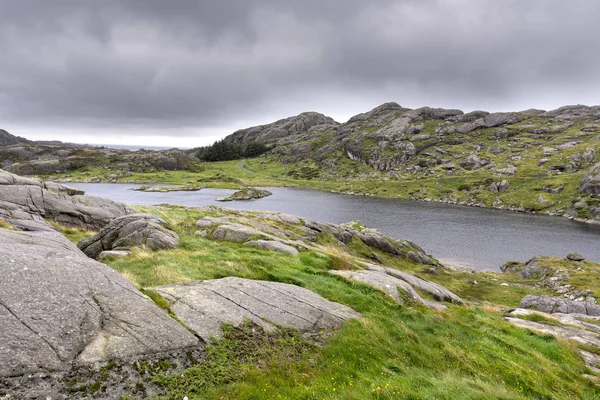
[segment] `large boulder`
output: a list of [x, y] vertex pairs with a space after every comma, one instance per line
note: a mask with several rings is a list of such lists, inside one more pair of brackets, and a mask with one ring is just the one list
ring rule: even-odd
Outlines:
[[239, 325], [248, 319], [270, 332], [277, 326], [294, 328], [306, 334], [316, 334], [323, 330], [336, 328], [348, 319], [359, 318], [360, 314], [348, 307], [325, 299], [309, 290], [294, 285], [274, 282], [258, 281], [232, 277], [222, 279], [181, 283], [154, 288], [154, 290], [171, 303], [171, 310], [179, 320], [205, 341], [222, 336], [221, 328], [224, 323]]
[[580, 184], [579, 189], [580, 193], [592, 195], [600, 195], [600, 163], [597, 163], [588, 170], [584, 176]]
[[68, 188], [64, 186], [50, 183], [45, 184], [35, 180], [21, 177], [0, 169], [0, 215], [4, 215], [8, 219], [27, 221], [39, 221], [46, 217], [66, 225], [83, 227], [94, 230], [99, 229], [115, 218], [129, 214], [133, 211], [123, 204], [93, 196], [82, 195], [75, 189]]
[[177, 248], [179, 244], [179, 236], [174, 232], [166, 228], [166, 222], [157, 216], [150, 214], [133, 214], [121, 217], [113, 220], [101, 230], [98, 234], [82, 240], [77, 245], [88, 257], [97, 259], [103, 251], [122, 250], [128, 250], [134, 247], [139, 247], [144, 246], [152, 250], [164, 250]]
[[0, 378], [40, 372], [63, 371], [77, 366], [119, 359], [135, 358], [170, 351], [187, 349], [199, 345], [198, 340], [117, 272], [106, 266], [88, 258], [58, 232], [28, 232], [0, 229], [0, 346]]

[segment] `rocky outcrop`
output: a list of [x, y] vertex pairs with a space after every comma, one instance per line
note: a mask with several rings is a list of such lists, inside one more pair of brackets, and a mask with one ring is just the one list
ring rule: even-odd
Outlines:
[[230, 196], [225, 198], [220, 198], [216, 201], [224, 201], [249, 200], [253, 200], [258, 199], [272, 195], [272, 192], [262, 189], [250, 188], [247, 188], [237, 191]]
[[198, 345], [197, 339], [135, 288], [130, 282], [109, 267], [88, 258], [58, 232], [28, 232], [0, 229], [0, 338], [0, 378], [37, 372], [60, 371], [81, 365], [118, 359], [137, 358], [145, 355], [189, 348]]
[[[450, 302], [458, 304], [464, 303], [459, 297], [442, 286], [435, 283], [429, 282], [410, 274], [390, 268], [386, 268], [374, 265], [366, 264], [368, 269], [362, 270], [331, 270], [330, 273], [337, 275], [372, 286], [391, 296], [397, 303], [404, 303], [405, 298], [408, 300], [433, 309], [442, 309], [447, 308], [440, 302]], [[423, 298], [417, 291], [428, 294], [436, 300], [434, 301]]]
[[580, 262], [585, 260], [585, 257], [584, 257], [578, 253], [571, 253], [566, 256], [567, 261], [568, 260], [573, 261]]
[[279, 139], [289, 136], [294, 136], [302, 134], [308, 131], [314, 131], [331, 127], [337, 127], [339, 123], [327, 116], [314, 112], [306, 112], [296, 116], [284, 119], [270, 124], [253, 127], [236, 131], [225, 139], [234, 142], [243, 142], [258, 141], [267, 144], [274, 144]]
[[510, 273], [518, 275], [526, 279], [544, 279], [548, 277], [553, 275], [555, 271], [553, 269], [540, 266], [538, 262], [537, 258], [533, 258], [525, 263], [516, 262], [512, 261], [507, 263], [500, 267], [501, 271], [505, 273]]
[[177, 248], [179, 245], [179, 236], [174, 232], [166, 228], [166, 222], [157, 216], [150, 214], [132, 214], [126, 216], [120, 217], [113, 220], [107, 225], [96, 235], [84, 239], [78, 243], [78, 246], [88, 257], [96, 259], [105, 251], [119, 251], [128, 250], [134, 247], [145, 247], [151, 250], [164, 250]]
[[[320, 237], [328, 241], [329, 234], [351, 253], [346, 246], [354, 240], [367, 246], [373, 250], [372, 259], [378, 260], [377, 251], [387, 253], [395, 257], [403, 258], [418, 264], [426, 264], [437, 268], [442, 266], [417, 245], [409, 241], [403, 240], [394, 240], [386, 237], [376, 230], [362, 227], [354, 227], [352, 223], [337, 225], [301, 219], [287, 214], [241, 211], [220, 207], [209, 206], [201, 208], [219, 216], [207, 216], [197, 221], [196, 226], [201, 229], [195, 234], [209, 237], [213, 239], [244, 243], [251, 242], [248, 246], [294, 254], [290, 247], [299, 250], [321, 250], [322, 246], [318, 244]], [[272, 225], [271, 221], [276, 221], [282, 224], [276, 228]], [[286, 230], [286, 224], [290, 225]]]
[[64, 186], [51, 183], [45, 184], [35, 180], [21, 177], [0, 169], [0, 213], [5, 219], [19, 223], [25, 228], [26, 221], [40, 222], [44, 218], [51, 219], [63, 224], [73, 226], [79, 226], [94, 230], [99, 229], [115, 218], [126, 215], [132, 212], [127, 206], [108, 200], [93, 196], [81, 195], [79, 191]]
[[105, 170], [104, 179], [109, 181], [111, 175], [118, 175], [111, 171], [116, 170], [123, 174], [135, 172], [152, 172], [168, 170], [185, 170], [199, 160], [186, 152], [174, 149], [155, 151], [143, 150], [133, 151], [56, 142], [37, 142], [23, 141], [7, 147], [0, 147], [0, 167], [13, 173], [21, 175], [65, 174], [83, 168], [93, 168]]
[[580, 184], [579, 189], [580, 193], [592, 195], [600, 195], [600, 162], [589, 169], [584, 176]]
[[519, 307], [525, 309], [533, 309], [551, 314], [555, 313], [568, 314], [581, 314], [595, 316], [600, 316], [600, 307], [592, 297], [588, 297], [585, 301], [578, 301], [568, 300], [556, 297], [527, 295], [520, 302]]
[[316, 334], [324, 330], [337, 328], [348, 319], [362, 317], [359, 313], [346, 306], [326, 300], [309, 290], [294, 285], [274, 282], [258, 281], [230, 277], [216, 280], [188, 282], [154, 288], [154, 290], [171, 303], [170, 309], [179, 320], [205, 341], [209, 341], [222, 336], [221, 328], [224, 323], [239, 325], [248, 319], [269, 332], [277, 326], [294, 328], [306, 334]]

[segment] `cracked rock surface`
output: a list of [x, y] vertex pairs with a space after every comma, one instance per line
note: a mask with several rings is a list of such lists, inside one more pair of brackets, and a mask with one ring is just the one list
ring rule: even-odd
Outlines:
[[99, 229], [115, 218], [133, 212], [123, 204], [93, 196], [82, 195], [80, 191], [56, 184], [50, 183], [44, 183], [0, 170], [0, 216], [28, 230], [35, 230], [44, 229], [43, 218], [49, 218], [66, 225], [83, 227], [91, 230]]
[[205, 341], [209, 341], [213, 337], [218, 338], [222, 336], [221, 327], [224, 323], [238, 325], [249, 319], [266, 330], [273, 330], [276, 325], [294, 328], [309, 334], [338, 327], [348, 319], [361, 317], [359, 313], [344, 305], [329, 301], [309, 290], [295, 285], [274, 282], [250, 280], [234, 277], [213, 280], [185, 282], [154, 288], [157, 292], [171, 303], [171, 309], [179, 319]]
[[109, 267], [88, 258], [58, 232], [48, 231], [29, 232], [0, 229], [0, 339], [0, 377], [9, 377], [29, 373], [66, 370], [75, 366], [187, 348], [198, 345], [198, 339], [191, 334], [133, 286], [130, 282]]

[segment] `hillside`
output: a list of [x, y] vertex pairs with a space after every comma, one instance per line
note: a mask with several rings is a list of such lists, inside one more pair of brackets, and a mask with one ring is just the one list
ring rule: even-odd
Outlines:
[[584, 219], [600, 219], [597, 178], [589, 178], [597, 174], [597, 153], [600, 147], [600, 107], [568, 106], [551, 111], [533, 110], [508, 113], [493, 113], [474, 111], [466, 114], [459, 110], [423, 108], [410, 110], [393, 103], [387, 103], [366, 113], [355, 116], [345, 123], [338, 124], [321, 115], [315, 114], [308, 125], [304, 115], [236, 132], [225, 139], [230, 141], [259, 140], [274, 148], [264, 160], [247, 162], [245, 167], [266, 174], [273, 170], [275, 176], [315, 181], [312, 186], [319, 187], [319, 182], [338, 182], [334, 189], [342, 192], [419, 199], [569, 216]]
[[600, 220], [600, 170], [597, 153], [600, 147], [600, 107], [567, 106], [551, 111], [536, 110], [496, 113], [425, 107], [411, 110], [394, 103], [386, 103], [368, 112], [354, 116], [343, 124], [316, 112], [308, 112], [268, 124], [240, 130], [226, 137], [223, 141], [239, 145], [257, 142], [270, 146], [271, 150], [260, 157], [238, 162], [199, 163], [192, 152], [163, 151], [159, 152], [130, 152], [106, 149], [83, 149], [25, 144], [0, 147], [0, 163], [9, 171], [26, 175], [41, 175], [57, 180], [112, 181], [182, 183], [202, 186], [241, 187], [248, 185], [301, 186], [346, 193], [415, 199], [565, 216], [587, 221]]
[[6, 131], [2, 129], [0, 129], [0, 145], [1, 147], [14, 145], [26, 143], [30, 143], [30, 141], [24, 138], [15, 136]]

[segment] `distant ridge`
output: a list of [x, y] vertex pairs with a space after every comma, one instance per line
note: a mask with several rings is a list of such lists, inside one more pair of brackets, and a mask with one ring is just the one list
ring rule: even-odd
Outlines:
[[0, 129], [0, 146], [8, 146], [26, 143], [31, 143], [31, 141], [21, 137], [15, 136], [6, 131], [7, 130]]

